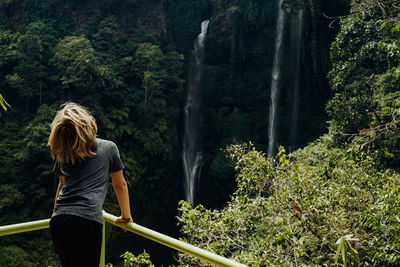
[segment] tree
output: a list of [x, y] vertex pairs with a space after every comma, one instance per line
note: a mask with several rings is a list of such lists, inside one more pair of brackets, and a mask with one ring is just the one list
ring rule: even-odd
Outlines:
[[[190, 237], [190, 243], [250, 266], [280, 265], [285, 266], [315, 266], [341, 264], [348, 266], [368, 265], [377, 266], [392, 266], [400, 264], [398, 231], [400, 224], [396, 219], [399, 208], [396, 200], [400, 177], [398, 173], [376, 170], [370, 158], [364, 158], [359, 154], [332, 147], [332, 136], [324, 136], [303, 150], [297, 150], [291, 163], [281, 147], [274, 163], [263, 154], [257, 151], [251, 145], [241, 144], [228, 146], [226, 150], [227, 156], [232, 160], [236, 173], [237, 188], [227, 205], [219, 210], [210, 210], [201, 205], [191, 208], [185, 201], [180, 203], [178, 220], [183, 234]], [[202, 264], [197, 259], [185, 255], [180, 255], [181, 264], [196, 265]]]
[[27, 110], [30, 104], [37, 104], [39, 105], [34, 105], [36, 108], [42, 104], [44, 100], [44, 96], [49, 96], [49, 89], [51, 82], [48, 75], [50, 71], [49, 65], [49, 61], [52, 56], [52, 50], [56, 43], [56, 32], [45, 24], [39, 21], [27, 26], [24, 34], [18, 36], [16, 43], [16, 50], [18, 57], [18, 64], [14, 67], [14, 71], [12, 74], [6, 75], [6, 79], [11, 87], [17, 91], [19, 97], [22, 98]]
[[400, 153], [399, 126], [398, 128], [400, 103], [398, 100], [400, 96], [400, 80], [397, 74], [400, 61], [400, 44], [398, 40], [400, 35], [397, 26], [399, 8], [390, 1], [353, 1], [350, 15], [341, 20], [341, 29], [331, 47], [331, 58], [333, 65], [328, 77], [335, 96], [327, 103], [327, 111], [331, 118], [330, 125], [330, 131], [335, 134], [337, 141], [341, 144], [354, 141], [361, 150], [369, 151], [383, 167], [389, 166], [394, 168], [397, 164], [394, 160]]
[[50, 156], [50, 150], [47, 144], [47, 141], [50, 134], [50, 125], [57, 110], [57, 105], [48, 106], [47, 104], [43, 104], [36, 113], [33, 120], [24, 128], [22, 144], [16, 157], [18, 161], [24, 168], [17, 170], [15, 175], [16, 183], [21, 193], [24, 194], [24, 202], [35, 208], [31, 210], [29, 215], [33, 218], [43, 218], [50, 215], [54, 196], [54, 191], [57, 181], [56, 177], [52, 172], [53, 166], [53, 162]]
[[135, 70], [137, 74], [141, 78], [142, 82], [142, 86], [145, 92], [144, 95], [144, 101], [146, 102], [150, 100], [153, 96], [155, 92], [159, 93], [162, 86], [162, 82], [166, 77], [166, 73], [161, 67], [161, 63], [163, 56], [163, 54], [159, 46], [148, 43], [140, 43], [135, 53], [135, 58], [134, 62]]
[[117, 20], [114, 16], [109, 16], [100, 22], [98, 26], [98, 31], [94, 37], [96, 40], [96, 46], [100, 49], [105, 50], [109, 53], [118, 51], [118, 47], [120, 46], [121, 37], [123, 36], [123, 32], [120, 30], [121, 26], [119, 24]]
[[22, 98], [26, 104], [27, 108], [35, 97], [39, 96], [39, 106], [42, 102], [42, 93], [44, 85], [43, 80], [45, 72], [42, 60], [42, 54], [43, 48], [41, 44], [40, 38], [36, 35], [28, 33], [20, 36], [17, 43], [17, 50], [19, 54], [19, 64], [15, 67], [15, 71], [13, 74], [6, 76], [7, 80], [11, 87], [12, 87], [18, 91], [18, 96]]
[[[17, 57], [16, 41], [18, 34], [13, 34], [9, 31], [4, 31], [0, 30], [0, 88], [2, 88], [2, 91], [9, 93], [7, 89], [7, 83], [5, 77], [7, 74], [11, 73], [13, 69], [16, 64], [18, 56]], [[4, 110], [7, 110], [8, 103], [0, 93], [0, 104]]]
[[335, 131], [347, 134], [353, 134], [375, 122], [382, 123], [378, 114], [382, 104], [379, 96], [381, 92], [390, 91], [393, 85], [380, 83], [381, 77], [391, 72], [393, 67], [397, 65], [398, 33], [380, 25], [381, 18], [390, 20], [397, 16], [396, 8], [392, 9], [389, 4], [381, 4], [377, 2], [353, 2], [351, 14], [342, 20], [341, 29], [336, 40], [331, 47], [331, 58], [333, 66], [329, 74], [330, 83], [335, 95], [327, 106], [327, 110], [332, 119], [331, 123]]
[[62, 98], [73, 99], [80, 99], [81, 103], [86, 101], [93, 103], [95, 99], [99, 99], [101, 96], [101, 91], [107, 86], [112, 87], [112, 81], [114, 76], [111, 70], [105, 66], [101, 66], [97, 58], [94, 53], [94, 50], [89, 40], [84, 36], [68, 36], [60, 41], [55, 48], [55, 53], [53, 61], [54, 66], [58, 69], [63, 90]]

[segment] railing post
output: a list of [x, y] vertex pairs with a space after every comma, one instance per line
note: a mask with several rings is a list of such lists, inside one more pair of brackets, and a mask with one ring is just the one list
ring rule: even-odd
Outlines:
[[105, 224], [107, 223], [103, 222], [102, 233], [102, 242], [101, 251], [99, 267], [105, 267]]

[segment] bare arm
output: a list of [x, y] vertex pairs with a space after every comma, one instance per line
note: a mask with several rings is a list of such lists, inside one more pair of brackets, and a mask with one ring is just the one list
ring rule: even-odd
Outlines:
[[60, 192], [62, 188], [64, 185], [64, 176], [59, 176], [59, 182], [55, 198], [54, 202], [54, 206], [55, 206]]
[[116, 219], [114, 223], [123, 222], [133, 222], [131, 215], [129, 197], [127, 184], [124, 178], [122, 170], [119, 171], [111, 173], [112, 182], [114, 190], [116, 194], [121, 211], [121, 216]]

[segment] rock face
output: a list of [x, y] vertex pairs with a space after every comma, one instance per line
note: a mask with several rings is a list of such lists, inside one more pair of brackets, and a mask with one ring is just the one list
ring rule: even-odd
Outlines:
[[138, 16], [137, 20], [138, 24], [145, 28], [145, 30], [158, 39], [168, 36], [168, 28], [169, 22], [168, 15], [165, 10], [162, 4], [160, 3], [149, 1], [143, 1], [143, 4], [139, 5], [138, 6], [137, 14]]

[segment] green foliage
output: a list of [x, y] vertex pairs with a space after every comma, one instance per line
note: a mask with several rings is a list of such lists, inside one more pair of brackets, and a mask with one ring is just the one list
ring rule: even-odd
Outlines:
[[[325, 136], [308, 147], [295, 153], [293, 163], [289, 162], [283, 150], [278, 155], [275, 165], [256, 151], [247, 145], [234, 145], [227, 148], [228, 156], [233, 159], [237, 173], [237, 189], [227, 206], [220, 210], [209, 210], [200, 205], [192, 209], [185, 201], [180, 204], [178, 220], [182, 227], [182, 233], [189, 236], [190, 243], [251, 266], [280, 265], [304, 265], [309, 266], [341, 264], [348, 266], [363, 264], [377, 266], [398, 265], [400, 260], [396, 252], [400, 247], [398, 239], [399, 222], [397, 217], [398, 209], [398, 186], [400, 182], [400, 175], [393, 172], [376, 170], [371, 163], [371, 158], [355, 158], [343, 150], [332, 147], [332, 140], [330, 136]], [[196, 259], [180, 254], [180, 262], [193, 265], [199, 264]], [[259, 194], [249, 193], [249, 188], [253, 190], [262, 181], [270, 186], [260, 186]]]
[[16, 172], [16, 183], [19, 189], [24, 195], [24, 203], [30, 203], [30, 205], [34, 205], [38, 208], [31, 211], [31, 217], [42, 217], [48, 215], [50, 211], [48, 209], [51, 205], [54, 199], [54, 187], [56, 182], [52, 173], [53, 163], [50, 156], [50, 151], [47, 142], [50, 132], [50, 124], [55, 115], [57, 106], [50, 106], [43, 104], [36, 113], [34, 118], [25, 128], [23, 134], [25, 138], [22, 141], [23, 146], [19, 148], [16, 158], [24, 168], [20, 169]]
[[74, 89], [75, 93], [79, 90], [85, 91], [92, 87], [93, 84], [97, 79], [96, 75], [98, 71], [98, 61], [94, 54], [94, 50], [89, 40], [83, 36], [78, 37], [74, 36], [69, 36], [60, 41], [55, 48], [54, 64], [62, 75], [61, 77], [62, 84], [67, 88]]
[[2, 197], [0, 200], [0, 211], [4, 208], [5, 208], [19, 202], [19, 201], [23, 199], [23, 195], [16, 189], [14, 185], [3, 184], [1, 185], [0, 186], [0, 192], [2, 196]]
[[6, 85], [5, 86], [17, 92], [16, 96], [12, 97], [12, 101], [18, 105], [22, 102], [25, 106], [27, 112], [31, 107], [38, 108], [44, 101], [44, 99], [49, 97], [48, 88], [51, 82], [49, 76], [50, 69], [49, 64], [50, 58], [53, 56], [52, 51], [57, 41], [56, 36], [56, 31], [42, 22], [38, 21], [27, 25], [23, 34], [14, 34], [15, 42], [13, 45], [9, 45], [5, 52], [6, 56], [4, 64], [5, 71], [1, 74], [5, 76]]
[[122, 33], [120, 29], [120, 26], [117, 20], [114, 16], [111, 16], [106, 18], [100, 22], [98, 31], [96, 35], [103, 40], [107, 41], [110, 45], [112, 45], [116, 43], [120, 38]]
[[358, 149], [367, 152], [377, 160], [377, 165], [394, 167], [396, 164], [394, 158], [399, 155], [400, 148], [398, 138], [398, 110], [399, 88], [400, 82], [399, 77], [400, 49], [398, 23], [398, 7], [389, 1], [380, 2], [362, 1], [353, 1], [350, 15], [341, 20], [341, 29], [331, 47], [331, 57], [333, 64], [329, 76], [331, 86], [335, 93], [334, 97], [327, 103], [327, 111], [331, 117], [330, 130], [340, 144], [353, 142]]
[[10, 106], [6, 101], [2, 95], [0, 93], [0, 104], [2, 108], [6, 111], [7, 111], [7, 107], [11, 107]]
[[150, 255], [144, 251], [137, 256], [136, 256], [129, 252], [126, 252], [122, 255], [121, 256], [124, 260], [124, 267], [136, 267], [145, 266], [154, 267], [154, 265], [150, 260]]
[[42, 55], [44, 48], [41, 43], [40, 37], [34, 34], [28, 33], [23, 35], [19, 36], [17, 44], [17, 49], [19, 56], [19, 65], [15, 67], [15, 73], [7, 76], [6, 77], [10, 86], [18, 91], [18, 96], [24, 99], [28, 103], [34, 99], [37, 96], [41, 97], [39, 103], [42, 104], [42, 94], [41, 96], [42, 89], [45, 85], [44, 80], [46, 73], [46, 68], [43, 63]]
[[[183, 84], [184, 56], [176, 51], [173, 44], [167, 45], [170, 41], [153, 36], [140, 19], [140, 12], [148, 10], [148, 3], [135, 1], [66, 2], [29, 0], [25, 1], [10, 1], [3, 3], [0, 12], [0, 85], [1, 90], [0, 109], [8, 108], [4, 98], [13, 106], [6, 116], [1, 116], [0, 148], [2, 152], [0, 156], [0, 210], [8, 215], [0, 219], [2, 225], [42, 218], [48, 218], [51, 213], [57, 178], [51, 172], [53, 165], [47, 144], [50, 123], [60, 103], [71, 100], [86, 106], [93, 112], [99, 127], [99, 137], [110, 139], [117, 143], [126, 168], [124, 174], [129, 184], [135, 220], [169, 234], [176, 232], [173, 221], [177, 202], [180, 197], [175, 188], [180, 188], [180, 180], [176, 178], [180, 168], [179, 161], [178, 124], [179, 110], [183, 97]], [[107, 253], [117, 261], [119, 255], [136, 241], [128, 237], [121, 243], [122, 233], [111, 234], [109, 240], [111, 246]], [[118, 205], [114, 195], [111, 191], [105, 202], [105, 208], [111, 213], [119, 213]], [[40, 252], [30, 254], [38, 264], [46, 265], [47, 259], [40, 259]], [[32, 243], [25, 243], [24, 250], [33, 250], [34, 241], [43, 242], [34, 237]], [[165, 253], [158, 257], [171, 261], [172, 256]], [[8, 246], [7, 241], [2, 241], [0, 250]], [[162, 3], [155, 3], [163, 14]], [[145, 247], [150, 251], [154, 250], [151, 244]], [[53, 249], [48, 252], [54, 256]], [[46, 248], [47, 244], [37, 248]]]
[[348, 251], [352, 252], [354, 255], [355, 261], [356, 261], [358, 265], [360, 265], [360, 261], [358, 257], [358, 253], [352, 246], [350, 241], [358, 241], [358, 239], [352, 238], [352, 234], [350, 234], [345, 236], [338, 239], [336, 243], [338, 246], [337, 251], [335, 257], [335, 265], [338, 265], [338, 260], [340, 255], [342, 255], [342, 261], [344, 266], [347, 266], [348, 262], [347, 255]]
[[164, 78], [166, 74], [162, 68], [161, 70], [160, 62], [163, 55], [160, 48], [156, 45], [149, 43], [140, 43], [135, 53], [134, 67], [136, 71], [139, 75], [142, 80], [142, 86], [145, 91], [144, 98], [144, 102], [150, 101], [154, 94], [154, 91], [158, 91], [161, 86], [160, 81]]
[[1, 266], [21, 266], [32, 267], [36, 266], [30, 254], [22, 249], [22, 248], [15, 246], [7, 246], [9, 247], [5, 247], [0, 250], [0, 262]]
[[[270, 160], [265, 157], [265, 155], [255, 150], [254, 146], [250, 142], [250, 146], [236, 145], [232, 145], [227, 148], [226, 152], [235, 164], [235, 171], [238, 173], [236, 177], [237, 187], [235, 194], [238, 197], [247, 197], [255, 195], [259, 192], [269, 193], [269, 189], [271, 181], [274, 176], [277, 169], [273, 168]], [[283, 164], [287, 165], [286, 160]]]
[[[10, 73], [12, 69], [15, 65], [17, 61], [18, 57], [16, 46], [18, 34], [13, 34], [9, 31], [0, 30], [0, 71], [1, 69], [0, 76], [0, 86], [3, 92], [5, 91], [6, 81], [5, 76]], [[4, 100], [3, 96], [1, 96], [1, 101], [3, 109]]]
[[39, 43], [40, 41], [41, 50], [40, 52], [42, 53], [44, 58], [48, 60], [52, 55], [52, 50], [58, 42], [57, 37], [58, 33], [55, 29], [46, 24], [41, 21], [37, 21], [27, 25], [25, 29], [25, 34], [30, 34], [33, 36], [37, 36], [40, 38]]
[[111, 140], [115, 140], [122, 139], [124, 135], [131, 136], [135, 130], [133, 124], [129, 119], [129, 108], [124, 108], [121, 110], [113, 109], [108, 113], [101, 117], [100, 118], [103, 124], [103, 126], [106, 130], [106, 137]]

